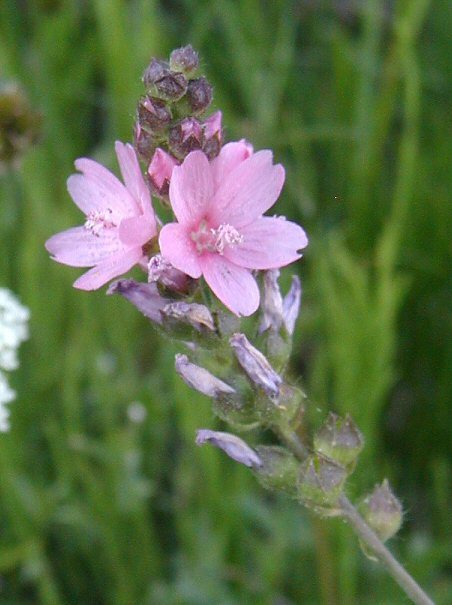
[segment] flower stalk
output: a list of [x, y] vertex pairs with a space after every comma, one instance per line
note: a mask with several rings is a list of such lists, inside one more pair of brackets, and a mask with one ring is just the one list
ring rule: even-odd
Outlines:
[[[233, 434], [200, 428], [196, 440], [197, 445], [210, 444], [224, 451], [230, 458], [250, 468], [264, 488], [282, 492], [324, 517], [339, 516], [347, 521], [369, 553], [380, 561], [416, 605], [429, 605], [433, 603], [382, 542], [397, 532], [402, 520], [402, 508], [385, 481], [361, 502], [364, 519], [345, 495], [347, 480], [354, 470], [364, 443], [364, 437], [349, 415], [343, 418], [331, 413], [310, 439], [299, 438], [306, 401], [304, 393], [285, 376], [301, 300], [301, 282], [295, 275], [288, 293], [284, 297], [278, 284], [279, 269], [299, 259], [309, 240], [300, 226], [284, 217], [263, 215], [278, 201], [286, 174], [281, 164], [274, 164], [271, 150], [256, 151], [245, 139], [223, 145], [221, 111], [202, 117], [212, 100], [212, 88], [204, 76], [198, 74], [198, 54], [189, 46], [174, 50], [168, 61], [152, 59], [142, 78], [146, 91], [137, 106], [134, 147], [116, 142], [116, 150], [124, 184], [99, 163], [80, 158], [75, 165], [81, 174], [70, 176], [67, 189], [86, 217], [83, 225], [53, 236], [45, 244], [55, 260], [64, 264], [92, 268], [75, 282], [75, 287], [91, 291], [120, 276], [136, 265], [147, 271], [147, 283], [122, 278], [110, 285], [108, 294], [119, 294], [129, 301], [165, 335], [180, 342], [186, 353], [176, 355], [175, 371], [188, 386], [211, 400], [213, 412], [235, 430], [270, 430], [279, 438], [280, 445], [252, 445]], [[171, 220], [164, 225], [153, 207], [151, 194], [172, 210]], [[241, 316], [250, 319], [242, 326]], [[144, 175], [138, 158], [145, 164]]]

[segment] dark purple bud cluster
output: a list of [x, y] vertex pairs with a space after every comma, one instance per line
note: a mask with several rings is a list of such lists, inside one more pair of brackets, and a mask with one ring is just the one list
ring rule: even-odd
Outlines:
[[[152, 164], [156, 152], [163, 152], [174, 159], [174, 164], [181, 162], [193, 150], [203, 150], [210, 160], [217, 156], [221, 148], [223, 140], [222, 136], [221, 113], [217, 112], [204, 120], [203, 115], [212, 102], [212, 87], [204, 76], [198, 74], [199, 66], [198, 53], [189, 45], [172, 51], [169, 62], [153, 58], [143, 74], [143, 81], [146, 91], [138, 103], [134, 135], [134, 143], [139, 156], [148, 166]], [[149, 173], [149, 180], [153, 192], [164, 199], [167, 194], [169, 179], [161, 188], [157, 184], [153, 168]], [[171, 166], [171, 160], [167, 158], [167, 164]]]

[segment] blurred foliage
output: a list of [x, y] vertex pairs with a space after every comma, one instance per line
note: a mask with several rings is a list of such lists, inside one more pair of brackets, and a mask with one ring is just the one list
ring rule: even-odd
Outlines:
[[32, 310], [31, 339], [22, 350], [22, 367], [14, 376], [19, 398], [12, 406], [12, 432], [0, 436], [0, 604], [11, 605], [208, 605], [255, 605], [405, 603], [404, 597], [378, 566], [364, 559], [348, 529], [336, 521], [319, 522], [291, 502], [262, 493], [248, 472], [209, 448], [198, 450], [193, 445], [195, 428], [219, 426], [202, 397], [198, 398], [174, 376], [174, 346], [159, 339], [147, 322], [122, 300], [71, 289], [78, 270], [51, 263], [42, 245], [48, 236], [81, 220], [64, 187], [75, 158], [86, 154], [113, 167], [113, 139], [130, 140], [135, 103], [141, 90], [140, 76], [152, 55], [166, 56], [172, 48], [190, 42], [198, 49], [215, 89], [215, 107], [222, 109], [229, 139], [248, 137], [257, 148], [270, 147], [288, 171], [280, 212], [305, 225], [312, 242], [298, 268], [304, 283], [303, 310], [293, 371], [303, 379], [311, 396], [306, 421], [318, 427], [329, 409], [351, 414], [366, 436], [366, 446], [350, 492], [360, 494], [386, 475], [405, 505], [405, 525], [391, 546], [440, 605], [452, 601], [450, 526], [450, 409], [447, 386], [451, 370], [447, 282], [449, 254], [448, 212], [450, 137], [447, 124], [450, 95], [450, 13], [447, 0], [301, 0], [218, 0], [209, 3], [202, 0], [1, 0], [0, 5], [0, 78], [19, 83], [42, 118], [41, 142], [27, 152], [18, 171], [0, 175], [1, 285], [11, 287]]

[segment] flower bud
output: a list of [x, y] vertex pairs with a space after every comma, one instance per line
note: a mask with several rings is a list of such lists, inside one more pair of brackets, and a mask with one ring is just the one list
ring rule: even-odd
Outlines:
[[292, 275], [292, 283], [289, 291], [283, 301], [283, 312], [284, 324], [289, 335], [293, 334], [295, 328], [295, 324], [299, 314], [301, 298], [302, 293], [300, 280], [297, 275]]
[[347, 473], [343, 467], [328, 459], [320, 455], [311, 455], [303, 464], [300, 470], [298, 481], [298, 495], [301, 501], [307, 506], [328, 515], [338, 514], [334, 507], [339, 496], [342, 492]]
[[297, 477], [299, 468], [299, 464], [292, 454], [284, 448], [276, 446], [257, 446], [256, 452], [262, 464], [254, 470], [258, 480], [263, 487], [270, 490], [281, 491], [293, 497], [297, 496]]
[[232, 459], [250, 468], [259, 469], [262, 463], [260, 458], [254, 450], [250, 447], [241, 439], [234, 435], [224, 432], [213, 431], [206, 429], [201, 429], [197, 431], [196, 445], [202, 445], [207, 442], [224, 451]]
[[189, 117], [182, 120], [171, 129], [169, 135], [169, 146], [170, 150], [177, 158], [182, 160], [192, 151], [197, 150], [202, 148], [203, 140], [203, 134], [201, 124], [194, 118]]
[[250, 343], [244, 334], [236, 333], [231, 338], [229, 342], [240, 365], [247, 375], [251, 382], [259, 388], [263, 390], [266, 395], [273, 400], [277, 400], [279, 396], [282, 379], [271, 366], [265, 356]]
[[152, 58], [150, 62], [143, 75], [142, 79], [144, 84], [147, 89], [151, 87], [159, 80], [169, 74], [170, 72], [169, 64], [167, 62], [154, 58]]
[[180, 293], [185, 293], [189, 290], [192, 279], [188, 276], [171, 265], [170, 262], [163, 258], [161, 254], [156, 254], [150, 258], [147, 268], [148, 268], [148, 282], [158, 282], [170, 290]]
[[149, 93], [154, 96], [164, 100], [173, 102], [178, 100], [186, 93], [187, 87], [187, 80], [183, 74], [171, 71], [167, 62], [153, 58], [144, 73], [143, 78], [144, 85]]
[[181, 301], [167, 304], [161, 311], [164, 325], [170, 325], [174, 326], [181, 325], [185, 325], [190, 327], [202, 334], [211, 333], [215, 332], [215, 325], [211, 314], [208, 308], [203, 305], [196, 303], [188, 303]]
[[209, 397], [214, 398], [226, 394], [231, 394], [236, 393], [234, 389], [213, 375], [205, 369], [190, 362], [186, 355], [178, 354], [175, 359], [176, 359], [175, 367], [177, 372], [188, 386]]
[[134, 127], [134, 146], [139, 156], [148, 164], [153, 156], [157, 143], [155, 136], [142, 127], [137, 120]]
[[187, 45], [187, 46], [176, 49], [171, 52], [170, 59], [170, 69], [176, 72], [181, 72], [186, 76], [190, 76], [196, 71], [199, 66], [199, 61], [198, 54], [191, 45]]
[[283, 301], [279, 287], [278, 280], [280, 272], [277, 268], [272, 270], [269, 270], [264, 273], [264, 292], [262, 304], [263, 313], [259, 328], [260, 333], [270, 330], [278, 332], [283, 322]]
[[360, 506], [360, 511], [369, 525], [382, 540], [383, 542], [395, 535], [400, 528], [402, 521], [403, 513], [401, 504], [392, 492], [392, 491], [386, 478], [381, 485], [376, 485], [372, 493], [365, 497]]
[[353, 466], [364, 445], [364, 440], [362, 434], [348, 414], [344, 419], [331, 412], [325, 422], [319, 430], [314, 436], [314, 447], [317, 452], [339, 464], [346, 467]]
[[212, 89], [206, 78], [203, 75], [202, 77], [190, 80], [187, 87], [186, 97], [191, 111], [194, 115], [198, 115], [204, 112], [210, 104], [213, 96]]
[[162, 324], [161, 310], [172, 300], [160, 296], [156, 283], [143, 283], [128, 279], [114, 281], [107, 290], [107, 295], [120, 294], [128, 300], [141, 311], [144, 315], [157, 324]]
[[170, 124], [172, 117], [171, 112], [165, 102], [154, 97], [145, 96], [140, 99], [137, 110], [138, 114], [138, 120], [141, 126], [149, 131], [156, 132], [162, 131]]
[[207, 156], [209, 160], [214, 159], [219, 153], [221, 149], [223, 141], [222, 122], [222, 115], [221, 111], [217, 111], [204, 121], [203, 125], [204, 135], [203, 151]]
[[158, 147], [155, 151], [147, 171], [152, 188], [155, 193], [160, 196], [164, 196], [168, 195], [170, 181], [173, 169], [178, 163], [175, 158]]

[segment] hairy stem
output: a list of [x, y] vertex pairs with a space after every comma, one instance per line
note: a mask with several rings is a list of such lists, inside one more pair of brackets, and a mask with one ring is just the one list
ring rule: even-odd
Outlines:
[[[434, 605], [434, 603], [398, 561], [375, 533], [368, 525], [345, 495], [341, 495], [338, 500], [338, 504], [342, 512], [342, 514], [359, 538], [372, 552], [386, 568], [388, 572], [404, 591], [409, 598], [417, 605]], [[306, 447], [301, 442], [295, 433], [277, 431], [279, 436], [286, 446], [298, 459], [303, 460], [306, 456]]]

